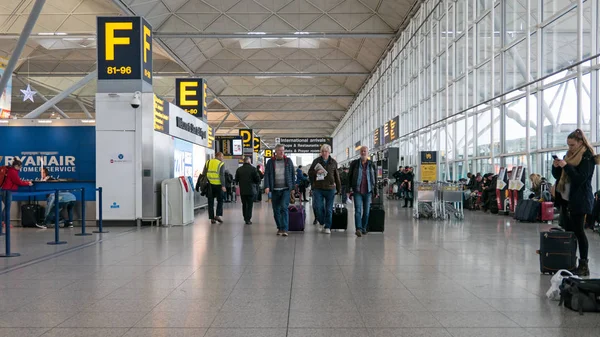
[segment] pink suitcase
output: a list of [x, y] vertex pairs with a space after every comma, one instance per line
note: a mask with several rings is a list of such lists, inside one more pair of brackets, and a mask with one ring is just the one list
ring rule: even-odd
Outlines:
[[554, 206], [553, 202], [542, 202], [541, 205], [541, 211], [540, 220], [543, 221], [552, 221], [554, 218]]

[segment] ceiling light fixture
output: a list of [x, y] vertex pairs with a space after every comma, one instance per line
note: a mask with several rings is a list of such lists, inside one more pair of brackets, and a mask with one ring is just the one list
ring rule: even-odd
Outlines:
[[95, 120], [93, 119], [89, 119], [91, 120], [81, 120], [82, 123], [86, 124], [90, 124], [95, 123]]
[[50, 120], [38, 120], [38, 123], [43, 124], [52, 124], [52, 121]]
[[251, 35], [266, 35], [266, 33], [264, 32], [249, 32], [246, 34]]
[[0, 124], [7, 124], [10, 122], [7, 120], [0, 120]]

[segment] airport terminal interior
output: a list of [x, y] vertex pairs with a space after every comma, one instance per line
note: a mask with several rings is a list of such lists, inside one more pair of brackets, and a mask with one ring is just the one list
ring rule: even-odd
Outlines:
[[[588, 337], [600, 335], [600, 178], [598, 171], [600, 144], [600, 0], [0, 0], [0, 230], [0, 337], [66, 336], [322, 337]], [[367, 194], [368, 226], [363, 228], [354, 218]], [[243, 167], [259, 179], [244, 188]], [[218, 197], [215, 217], [207, 193]], [[555, 272], [567, 268], [585, 280]], [[254, 206], [249, 220], [241, 204]], [[285, 192], [297, 197], [288, 205]]]

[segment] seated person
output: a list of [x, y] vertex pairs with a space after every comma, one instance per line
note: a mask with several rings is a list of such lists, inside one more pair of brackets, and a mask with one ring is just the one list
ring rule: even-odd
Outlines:
[[[66, 210], [68, 215], [68, 219], [63, 226], [71, 228], [73, 227], [73, 210], [76, 201], [76, 197], [72, 193], [68, 192], [59, 192], [59, 199], [58, 203], [59, 207], [59, 223], [62, 211]], [[55, 205], [54, 206], [55, 193], [50, 193], [47, 200], [46, 214], [45, 218], [47, 224], [51, 225], [55, 223], [55, 213], [54, 215]]]

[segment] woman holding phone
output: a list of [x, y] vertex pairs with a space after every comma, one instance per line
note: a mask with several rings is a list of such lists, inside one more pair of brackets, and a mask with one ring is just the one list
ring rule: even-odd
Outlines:
[[589, 276], [590, 272], [588, 266], [588, 241], [584, 229], [584, 215], [592, 212], [593, 204], [593, 195], [591, 182], [595, 167], [599, 162], [600, 158], [595, 153], [582, 131], [578, 128], [567, 137], [568, 152], [562, 161], [554, 155], [552, 174], [557, 181], [556, 186], [556, 204], [561, 210], [562, 225], [565, 230], [574, 232], [579, 246], [580, 259], [575, 274], [581, 276]]

